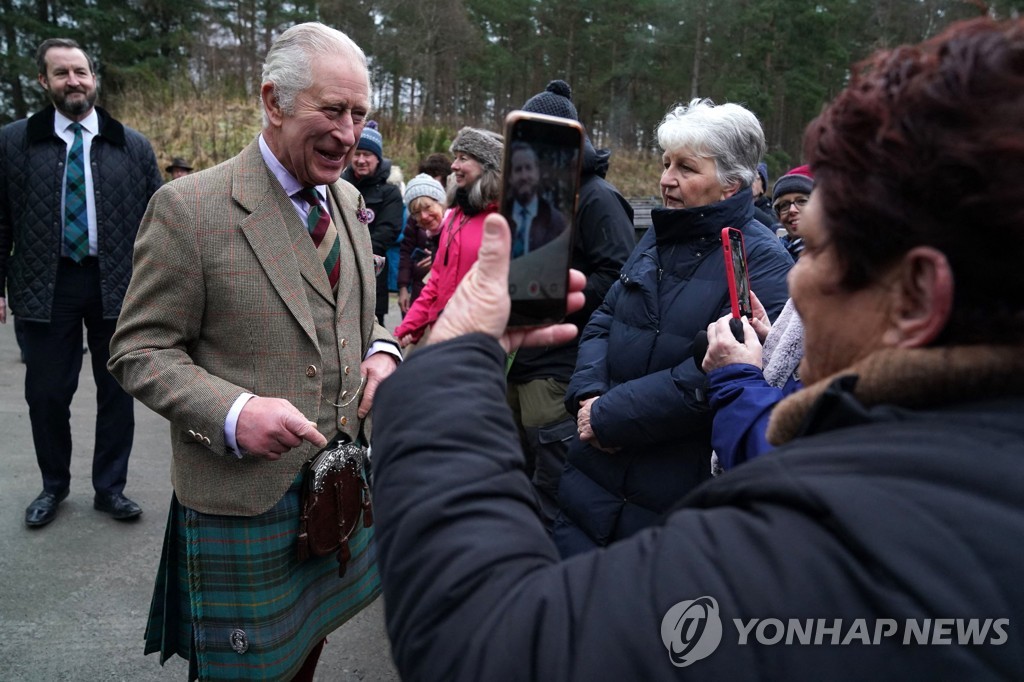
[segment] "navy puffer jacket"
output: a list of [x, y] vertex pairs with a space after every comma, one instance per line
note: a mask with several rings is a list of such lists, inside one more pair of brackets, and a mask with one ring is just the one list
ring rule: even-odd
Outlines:
[[566, 408], [575, 415], [581, 400], [600, 395], [591, 410], [591, 425], [601, 446], [619, 449], [609, 454], [575, 438], [570, 445], [567, 464], [559, 488], [560, 513], [555, 523], [555, 538], [563, 555], [571, 555], [630, 535], [654, 522], [684, 495], [710, 476], [711, 416], [705, 395], [706, 379], [693, 362], [692, 351], [694, 335], [730, 310], [720, 233], [724, 227], [742, 226], [752, 287], [773, 320], [788, 299], [786, 276], [794, 262], [768, 228], [753, 219], [752, 195], [748, 188], [718, 203], [693, 209], [655, 209], [652, 213], [653, 226], [639, 242], [615, 283], [582, 334], [576, 368], [567, 392]]
[[[12, 123], [0, 130], [0, 288], [5, 286], [12, 312], [22, 320], [49, 322], [62, 243], [62, 195], [67, 146], [54, 132], [54, 108], [50, 106], [29, 118]], [[92, 141], [90, 157], [96, 212], [103, 315], [104, 319], [117, 319], [132, 272], [132, 260], [135, 238], [150, 198], [163, 183], [151, 144], [143, 135], [112, 118], [106, 111], [96, 107], [99, 119], [99, 132]]]

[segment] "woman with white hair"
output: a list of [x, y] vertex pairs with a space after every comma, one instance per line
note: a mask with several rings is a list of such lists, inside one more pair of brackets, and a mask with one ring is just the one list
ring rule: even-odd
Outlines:
[[631, 535], [655, 522], [687, 492], [710, 477], [711, 419], [705, 397], [706, 379], [692, 358], [694, 336], [730, 309], [720, 233], [727, 226], [743, 230], [752, 287], [773, 319], [787, 300], [786, 276], [793, 262], [770, 230], [755, 220], [751, 186], [766, 145], [761, 127], [753, 113], [736, 104], [715, 105], [709, 100], [696, 99], [669, 112], [657, 130], [664, 166], [660, 184], [664, 207], [652, 211], [653, 227], [642, 237], [604, 301], [582, 333], [577, 364], [566, 395], [566, 409], [577, 415], [578, 435], [571, 444], [559, 491], [560, 510], [553, 533], [564, 557]]

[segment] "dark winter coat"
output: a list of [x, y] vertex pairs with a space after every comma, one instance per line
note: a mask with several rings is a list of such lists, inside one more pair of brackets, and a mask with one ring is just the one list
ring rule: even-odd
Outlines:
[[[495, 341], [477, 333], [420, 350], [383, 383], [376, 397], [375, 468], [374, 506], [387, 628], [399, 673], [408, 682], [619, 680], [1024, 680], [1024, 644], [1019, 619], [1024, 610], [1024, 555], [1013, 547], [1024, 534], [1024, 509], [1020, 503], [1024, 454], [1024, 368], [1016, 347], [986, 368], [908, 373], [900, 359], [883, 372], [916, 408], [865, 399], [848, 378], [813, 396], [806, 389], [781, 404], [812, 397], [799, 423], [811, 424], [796, 440], [699, 488], [663, 522], [613, 546], [562, 562], [541, 524], [504, 391], [504, 353]], [[722, 640], [716, 645], [707, 621], [689, 620], [694, 643], [705, 645], [705, 656], [678, 668], [670, 658], [686, 651], [665, 615], [676, 605], [703, 597], [714, 599]], [[841, 626], [816, 644], [759, 643], [753, 626], [744, 646], [733, 619], [791, 620]], [[925, 638], [952, 643], [903, 644], [910, 622], [930, 628]], [[977, 645], [961, 645], [959, 631], [975, 617]], [[409, 394], [436, 409], [409, 411]], [[867, 635], [841, 643], [856, 627], [863, 618]], [[777, 629], [767, 622], [762, 639], [773, 637]], [[954, 384], [937, 393], [934, 383], [949, 380]], [[875, 637], [891, 623], [896, 633]]]
[[[11, 311], [22, 321], [50, 322], [56, 280], [63, 239], [62, 202], [67, 146], [54, 132], [55, 109], [50, 106], [31, 117], [12, 123], [0, 130], [0, 291], [5, 287]], [[93, 182], [97, 227], [100, 286], [104, 319], [117, 319], [132, 272], [132, 254], [136, 235], [150, 198], [163, 183], [152, 147], [144, 136], [114, 119], [103, 109], [96, 107], [99, 120], [99, 132], [92, 140], [89, 160]]]
[[351, 167], [346, 168], [342, 175], [343, 179], [354, 185], [363, 197], [367, 209], [373, 212], [373, 218], [368, 225], [374, 254], [384, 256], [389, 248], [395, 244], [403, 224], [403, 201], [399, 187], [387, 182], [392, 166], [391, 159], [382, 159], [374, 174], [356, 180]]
[[575, 438], [569, 447], [568, 463], [559, 484], [560, 511], [553, 532], [559, 547], [566, 556], [628, 536], [656, 522], [669, 507], [710, 476], [711, 416], [705, 397], [706, 378], [695, 365], [691, 352], [695, 334], [730, 311], [721, 237], [723, 227], [742, 226], [751, 285], [773, 320], [788, 299], [786, 276], [793, 262], [770, 230], [754, 220], [749, 187], [721, 202], [693, 209], [653, 209], [653, 227], [646, 232], [582, 334], [576, 368], [566, 394], [566, 408], [574, 415], [583, 399], [600, 396], [592, 405], [590, 423], [601, 446], [619, 449], [611, 454]]
[[[586, 138], [582, 175], [574, 224], [572, 266], [588, 276], [584, 292], [586, 300], [583, 308], [566, 319], [582, 331], [613, 283], [617, 280], [622, 266], [635, 246], [632, 208], [615, 187], [604, 179], [609, 166], [610, 152], [606, 150], [596, 150]], [[537, 379], [552, 378], [568, 383], [576, 364], [578, 340], [559, 346], [519, 350], [508, 376], [511, 383], [523, 383]]]
[[779, 222], [771, 203], [771, 199], [766, 195], [763, 195], [754, 201], [755, 211], [754, 218], [774, 231]]
[[400, 244], [399, 268], [397, 275], [397, 285], [399, 289], [407, 287], [410, 289], [410, 301], [415, 301], [425, 285], [424, 278], [431, 270], [430, 266], [422, 268], [417, 267], [416, 263], [423, 259], [425, 254], [414, 259], [413, 254], [416, 249], [428, 250], [432, 254], [436, 254], [439, 242], [439, 233], [431, 237], [426, 230], [420, 227], [414, 216], [408, 216], [404, 230], [404, 236]]

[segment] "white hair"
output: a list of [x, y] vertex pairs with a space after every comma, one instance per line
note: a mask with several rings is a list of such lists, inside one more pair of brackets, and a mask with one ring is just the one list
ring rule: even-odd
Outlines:
[[[349, 57], [359, 65], [366, 77], [368, 94], [371, 90], [366, 58], [361, 48], [344, 33], [318, 22], [307, 22], [290, 27], [275, 40], [266, 57], [262, 72], [262, 85], [271, 84], [278, 104], [285, 115], [292, 115], [295, 109], [295, 100], [298, 94], [313, 85], [313, 64], [315, 60], [326, 55], [339, 55]], [[269, 126], [269, 119], [261, 98], [259, 99], [263, 108], [263, 127]]]
[[710, 99], [695, 98], [687, 105], [676, 105], [664, 118], [657, 130], [658, 141], [663, 150], [670, 153], [683, 149], [699, 157], [712, 158], [716, 164], [717, 179], [723, 187], [739, 182], [741, 188], [751, 185], [756, 175], [756, 168], [765, 154], [766, 144], [762, 127], [754, 114], [738, 104], [728, 103], [716, 106]]

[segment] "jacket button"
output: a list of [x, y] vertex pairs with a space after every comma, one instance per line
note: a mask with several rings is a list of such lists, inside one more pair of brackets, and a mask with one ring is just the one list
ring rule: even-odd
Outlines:
[[347, 346], [347, 341], [346, 339], [342, 339], [340, 343], [341, 347], [343, 348]]
[[249, 645], [248, 639], [244, 630], [236, 629], [231, 632], [229, 637], [231, 646], [234, 651], [239, 654], [243, 654], [248, 651]]
[[203, 437], [203, 442], [208, 446], [212, 445], [211, 444], [211, 440], [207, 437]]
[[349, 366], [345, 366], [343, 371], [345, 375], [349, 375], [350, 373], [350, 368]]
[[305, 373], [307, 377], [312, 378], [316, 376], [317, 372], [317, 368], [313, 365], [309, 365], [306, 369]]
[[348, 421], [347, 417], [343, 416], [339, 419], [339, 423], [343, 426], [347, 425]]
[[340, 399], [343, 400], [347, 398], [349, 393], [349, 391], [347, 390], [343, 390], [341, 394]]
[[198, 442], [202, 443], [204, 438], [202, 434], [196, 432], [194, 435], [195, 440]]

